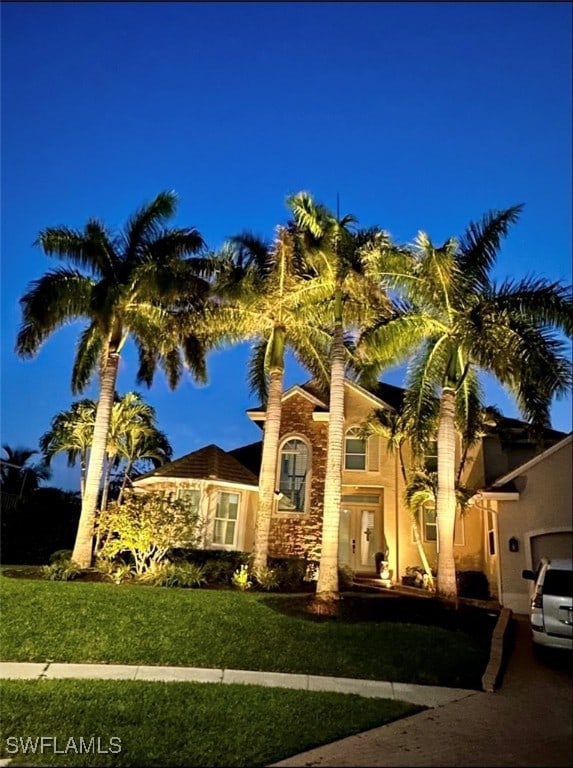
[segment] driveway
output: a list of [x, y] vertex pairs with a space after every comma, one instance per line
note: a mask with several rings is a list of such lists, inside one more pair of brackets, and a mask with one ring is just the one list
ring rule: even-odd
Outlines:
[[478, 766], [482, 768], [509, 766], [515, 768], [573, 766], [573, 681], [572, 654], [559, 652], [540, 660], [534, 657], [527, 616], [513, 616], [509, 660], [500, 688], [494, 693], [476, 693], [466, 698], [295, 756], [279, 762], [275, 766], [410, 766]]

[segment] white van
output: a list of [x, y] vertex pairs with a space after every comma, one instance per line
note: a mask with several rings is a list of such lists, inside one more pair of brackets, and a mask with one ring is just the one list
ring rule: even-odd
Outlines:
[[533, 641], [536, 645], [573, 650], [573, 560], [542, 558], [536, 571], [526, 570], [522, 572], [522, 577], [533, 582], [530, 617]]

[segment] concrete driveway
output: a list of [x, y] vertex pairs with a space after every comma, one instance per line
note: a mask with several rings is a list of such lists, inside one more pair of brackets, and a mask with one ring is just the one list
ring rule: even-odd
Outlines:
[[559, 652], [540, 660], [534, 657], [527, 616], [513, 616], [509, 660], [500, 688], [494, 693], [476, 693], [466, 698], [292, 757], [280, 762], [275, 766], [410, 766], [478, 766], [482, 768], [509, 766], [515, 768], [573, 766], [573, 670], [571, 653]]

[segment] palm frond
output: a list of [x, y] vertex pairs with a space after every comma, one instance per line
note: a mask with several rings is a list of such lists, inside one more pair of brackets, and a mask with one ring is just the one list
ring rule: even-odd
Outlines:
[[31, 287], [20, 300], [23, 322], [17, 337], [16, 353], [23, 357], [33, 357], [45, 340], [56, 330], [79, 317], [90, 317], [93, 282], [76, 270], [65, 268], [60, 268], [48, 272], [41, 278], [32, 282]]
[[162, 236], [161, 226], [175, 214], [178, 198], [174, 191], [165, 191], [158, 194], [156, 198], [149, 203], [142, 206], [128, 219], [124, 232], [121, 236], [125, 262], [133, 264], [140, 260], [146, 253], [148, 244]]
[[478, 223], [471, 222], [464, 233], [460, 240], [458, 262], [464, 283], [472, 290], [487, 286], [490, 272], [495, 263], [502, 239], [507, 236], [510, 226], [517, 221], [523, 208], [523, 203], [503, 210], [494, 210], [486, 213]]
[[92, 322], [81, 334], [77, 343], [75, 360], [72, 372], [71, 386], [73, 394], [81, 393], [87, 387], [102, 361], [102, 353], [104, 346], [104, 338], [96, 322]]
[[266, 405], [268, 394], [268, 378], [265, 363], [267, 352], [268, 340], [262, 337], [252, 345], [252, 351], [248, 363], [248, 377], [249, 391], [257, 395], [260, 399], [262, 404]]
[[113, 275], [117, 267], [118, 261], [111, 239], [104, 225], [96, 219], [89, 219], [83, 231], [63, 226], [46, 228], [40, 232], [35, 244], [40, 246], [46, 255], [64, 258], [72, 264], [87, 269], [89, 273], [95, 276]]

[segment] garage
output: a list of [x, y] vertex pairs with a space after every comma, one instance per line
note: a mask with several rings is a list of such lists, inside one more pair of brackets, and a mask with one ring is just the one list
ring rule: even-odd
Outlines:
[[530, 540], [531, 544], [532, 566], [536, 568], [541, 558], [546, 557], [550, 559], [555, 559], [559, 558], [568, 559], [573, 559], [573, 531], [558, 531], [532, 536]]

